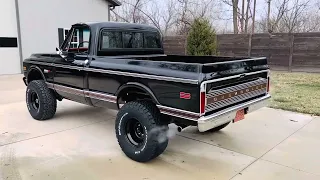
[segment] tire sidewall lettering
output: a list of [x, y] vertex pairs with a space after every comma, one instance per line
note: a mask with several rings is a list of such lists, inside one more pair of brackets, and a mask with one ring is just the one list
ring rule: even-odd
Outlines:
[[118, 132], [119, 136], [123, 135], [121, 133], [121, 128], [122, 122], [124, 117], [128, 115], [128, 113], [125, 113], [120, 119], [118, 127]]
[[26, 97], [26, 101], [27, 107], [29, 111], [31, 110], [30, 107], [29, 102], [28, 98], [29, 100], [29, 93], [30, 89], [28, 88], [27, 87]]
[[146, 133], [145, 138], [145, 142], [143, 146], [140, 150], [136, 151], [135, 150], [135, 154], [139, 154], [144, 151], [146, 146], [148, 142], [148, 132], [146, 126], [144, 126], [145, 132]]

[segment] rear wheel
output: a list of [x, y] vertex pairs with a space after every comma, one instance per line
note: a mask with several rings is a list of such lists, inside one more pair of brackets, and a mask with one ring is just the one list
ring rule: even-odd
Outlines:
[[140, 162], [146, 162], [151, 160], [159, 156], [166, 148], [168, 144], [168, 139], [166, 133], [167, 126], [160, 126], [160, 113], [156, 106], [152, 103], [145, 101], [134, 101], [126, 103], [122, 106], [117, 115], [115, 129], [118, 142], [122, 150], [127, 156], [133, 160]]
[[55, 115], [56, 111], [57, 104], [56, 99], [52, 90], [49, 89], [46, 84], [43, 80], [34, 80], [29, 83], [27, 87], [26, 94], [26, 102], [28, 110], [32, 117], [37, 120], [46, 120], [51, 118]]

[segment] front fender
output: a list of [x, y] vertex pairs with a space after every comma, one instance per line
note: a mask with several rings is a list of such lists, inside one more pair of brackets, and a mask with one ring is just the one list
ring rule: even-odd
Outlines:
[[43, 72], [38, 66], [32, 65], [31, 65], [27, 72], [25, 78], [26, 76], [27, 83], [28, 81], [29, 75], [32, 71], [36, 71], [40, 73], [42, 77], [43, 80], [46, 81], [46, 78]]

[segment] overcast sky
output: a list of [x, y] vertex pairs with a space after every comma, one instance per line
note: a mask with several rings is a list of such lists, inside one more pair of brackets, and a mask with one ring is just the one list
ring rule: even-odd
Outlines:
[[[215, 4], [214, 8], [211, 10], [213, 15], [213, 20], [212, 18], [213, 25], [219, 30], [223, 30], [221, 29], [232, 31], [232, 26], [233, 28], [232, 21], [232, 10], [231, 6], [225, 4], [220, 0], [212, 0], [216, 3]], [[256, 19], [257, 20], [261, 19], [262, 17], [266, 17], [267, 11], [267, 5], [266, 0], [257, 0]], [[149, 0], [148, 6], [152, 7], [155, 3], [157, 4], [159, 8], [164, 8], [168, 0]], [[318, 8], [320, 8], [313, 5], [316, 3], [320, 3], [320, 0], [298, 0], [301, 1], [310, 1], [310, 9]], [[271, 13], [276, 13], [276, 11], [275, 7], [279, 1], [283, 1], [281, 0], [272, 0], [272, 4]], [[241, 4], [242, 0], [239, 0], [239, 7], [241, 7]], [[253, 10], [253, 0], [250, 1], [252, 1], [251, 6]], [[199, 3], [204, 1], [202, 0], [198, 0]], [[297, 0], [291, 0], [292, 3]]]

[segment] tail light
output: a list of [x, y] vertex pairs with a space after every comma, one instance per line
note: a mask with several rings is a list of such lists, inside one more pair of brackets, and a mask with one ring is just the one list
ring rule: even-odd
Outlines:
[[201, 115], [205, 113], [206, 99], [206, 93], [204, 92], [200, 92], [200, 113]]
[[267, 92], [271, 91], [270, 90], [270, 77], [268, 77], [267, 82]]

